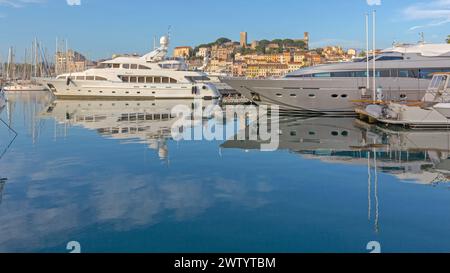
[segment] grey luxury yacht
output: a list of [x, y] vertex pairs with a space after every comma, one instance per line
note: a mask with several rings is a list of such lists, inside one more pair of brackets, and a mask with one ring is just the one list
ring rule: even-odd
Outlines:
[[[373, 99], [373, 80], [367, 81], [367, 59], [360, 59], [352, 62], [325, 64], [301, 69], [291, 73], [280, 79], [266, 79], [262, 80], [235, 78], [224, 78], [223, 81], [235, 89], [248, 99], [259, 105], [279, 105], [282, 110], [316, 112], [323, 114], [333, 114], [352, 113], [357, 102]], [[376, 58], [376, 85], [375, 90], [380, 88], [383, 92], [383, 99], [390, 100], [416, 101], [422, 98], [430, 82], [433, 72], [450, 72], [450, 44], [434, 44], [420, 43], [415, 45], [407, 44], [400, 44], [384, 50]], [[370, 57], [370, 76], [373, 77], [373, 57]]]

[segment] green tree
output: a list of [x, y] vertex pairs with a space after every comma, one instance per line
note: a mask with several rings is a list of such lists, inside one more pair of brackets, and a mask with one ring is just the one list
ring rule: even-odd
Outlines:
[[295, 41], [291, 39], [284, 39], [282, 43], [283, 43], [284, 46], [295, 46]]
[[450, 35], [448, 35], [447, 40], [446, 40], [449, 45], [450, 43]]
[[226, 43], [231, 42], [231, 40], [227, 38], [222, 37], [218, 39], [217, 39], [215, 43], [219, 45], [222, 45]]

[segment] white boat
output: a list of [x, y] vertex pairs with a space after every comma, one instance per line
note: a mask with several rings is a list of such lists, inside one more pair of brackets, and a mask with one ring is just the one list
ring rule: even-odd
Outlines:
[[164, 36], [160, 39], [161, 46], [155, 50], [143, 56], [120, 56], [101, 63], [97, 68], [87, 70], [83, 72], [62, 74], [55, 79], [41, 79], [40, 81], [45, 83], [57, 98], [78, 98], [82, 97], [91, 98], [98, 98], [157, 99], [192, 99], [196, 98], [209, 99], [219, 98], [220, 95], [217, 89], [213, 84], [204, 82], [206, 75], [205, 73], [196, 71], [188, 71], [184, 59], [166, 58], [168, 50], [169, 38]]
[[30, 82], [17, 82], [8, 85], [4, 87], [4, 91], [8, 92], [12, 92], [31, 91], [48, 91], [48, 90], [47, 86], [42, 84]]
[[450, 73], [436, 73], [433, 77], [430, 85], [424, 97], [420, 102], [411, 104], [406, 104], [390, 102], [384, 105], [374, 104], [376, 105], [370, 105], [363, 109], [356, 109], [357, 114], [359, 114], [361, 119], [369, 120], [370, 123], [382, 123], [388, 125], [396, 125], [414, 129], [421, 128], [435, 129], [438, 128], [445, 128], [450, 129]]

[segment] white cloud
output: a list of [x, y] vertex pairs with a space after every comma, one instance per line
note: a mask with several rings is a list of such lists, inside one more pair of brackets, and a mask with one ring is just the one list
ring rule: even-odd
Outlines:
[[433, 0], [435, 1], [423, 2], [419, 3], [408, 6], [403, 11], [405, 18], [409, 20], [418, 20], [425, 21], [425, 23], [411, 27], [409, 31], [412, 31], [423, 28], [434, 27], [441, 26], [450, 23], [450, 0]]
[[28, 4], [41, 4], [45, 2], [45, 0], [0, 0], [0, 5], [15, 8], [21, 8], [27, 5]]
[[67, 4], [71, 6], [80, 6], [81, 4], [81, 0], [66, 0]]
[[381, 5], [381, 0], [366, 0], [368, 5], [373, 6], [377, 5], [377, 6]]

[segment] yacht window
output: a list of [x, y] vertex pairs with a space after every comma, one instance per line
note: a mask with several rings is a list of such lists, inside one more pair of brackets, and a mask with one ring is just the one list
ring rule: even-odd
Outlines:
[[127, 76], [121, 76], [121, 78], [124, 83], [128, 83], [129, 81], [129, 77]]
[[139, 77], [138, 80], [139, 83], [145, 83], [145, 77]]
[[92, 81], [96, 79], [95, 78], [94, 76], [86, 76], [86, 80]]
[[419, 70], [416, 70], [412, 69], [414, 70], [409, 70], [409, 76], [413, 78], [418, 78], [419, 76]]
[[153, 77], [146, 77], [146, 83], [153, 83]]
[[148, 67], [143, 65], [139, 65], [139, 69], [144, 70], [149, 70], [152, 69]]
[[382, 69], [384, 70], [379, 71], [379, 76], [382, 77], [390, 77], [390, 70], [386, 69]]
[[313, 77], [320, 77], [318, 78], [325, 77], [331, 77], [331, 73], [327, 72], [329, 73], [319, 73], [313, 74]]
[[332, 74], [331, 72], [331, 77], [352, 77], [352, 73], [350, 72], [333, 72]]
[[130, 83], [136, 83], [137, 81], [137, 77], [130, 77]]
[[341, 95], [342, 98], [347, 98], [349, 96], [346, 94]]
[[113, 64], [113, 68], [117, 68], [115, 69], [120, 68], [120, 64]]
[[409, 77], [409, 71], [407, 70], [399, 70], [399, 72], [398, 77], [402, 78], [406, 78]]
[[103, 77], [97, 76], [95, 78], [96, 81], [107, 81], [107, 79]]
[[138, 67], [138, 65], [136, 64], [131, 64], [130, 68], [131, 66], [131, 69], [137, 69]]
[[165, 77], [162, 78], [162, 83], [169, 83], [169, 78]]
[[161, 77], [154, 77], [154, 83], [161, 83]]
[[382, 56], [378, 58], [377, 61], [397, 61], [404, 60], [404, 57], [400, 56]]
[[356, 71], [352, 73], [354, 77], [366, 77], [367, 75], [367, 71]]
[[76, 80], [85, 80], [85, 77], [83, 76], [78, 76], [77, 75]]
[[170, 83], [177, 83], [177, 80], [172, 78], [170, 78]]
[[189, 82], [193, 82], [206, 81], [210, 81], [210, 78], [206, 76], [194, 76], [190, 77], [185, 77]]
[[433, 73], [442, 72], [450, 72], [448, 69], [440, 69], [437, 68], [433, 69], [423, 69], [419, 70], [419, 77], [423, 79], [431, 79], [433, 77]]
[[309, 94], [309, 97], [312, 98], [316, 98], [316, 95], [314, 94]]
[[333, 94], [332, 97], [333, 98], [337, 98], [340, 97], [336, 94]]
[[130, 65], [128, 64], [124, 64], [122, 65], [123, 69], [129, 69], [130, 67]]

